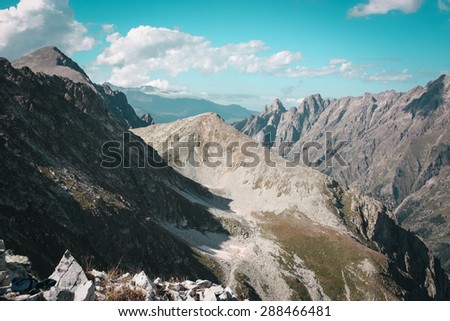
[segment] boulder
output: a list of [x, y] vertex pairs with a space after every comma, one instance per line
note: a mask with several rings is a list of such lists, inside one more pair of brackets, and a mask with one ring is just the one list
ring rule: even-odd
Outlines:
[[145, 273], [144, 271], [143, 271], [138, 274], [135, 275], [131, 281], [131, 285], [134, 286], [139, 287], [148, 291], [149, 292], [155, 291], [156, 290], [156, 286], [148, 277]]
[[107, 275], [106, 273], [102, 271], [98, 271], [94, 269], [90, 271], [90, 274], [95, 278], [104, 279], [108, 276]]
[[224, 292], [226, 292], [230, 298], [231, 300], [235, 300], [237, 299], [237, 295], [232, 291], [230, 287], [226, 287], [224, 290]]
[[198, 286], [197, 285], [196, 282], [191, 281], [189, 280], [185, 280], [187, 281], [183, 281], [181, 284], [185, 289], [189, 290], [193, 289]]
[[[12, 254], [12, 252], [9, 254], [8, 252], [7, 254], [5, 258], [7, 263], [13, 263], [18, 264], [24, 266], [31, 266], [31, 263], [28, 257], [27, 256], [17, 255]], [[9, 252], [11, 251], [7, 251]]]
[[66, 290], [72, 292], [74, 296], [73, 299], [76, 301], [88, 301], [96, 299], [95, 292], [95, 284], [91, 281], [88, 280], [82, 268], [74, 258], [69, 251], [66, 251], [58, 265], [53, 273], [49, 278], [57, 281], [55, 286], [59, 291]]
[[171, 296], [173, 301], [182, 301], [181, 297], [180, 296], [179, 292], [175, 291], [171, 291], [169, 292]]
[[221, 293], [218, 297], [218, 300], [221, 301], [227, 301], [232, 299], [231, 295], [227, 292], [225, 292]]
[[73, 301], [74, 299], [74, 293], [70, 291], [65, 289], [61, 289], [56, 287], [52, 287], [50, 290], [43, 292], [44, 299], [47, 301]]
[[216, 295], [215, 295], [214, 291], [209, 288], [208, 288], [204, 291], [203, 295], [200, 296], [203, 302], [204, 301], [217, 301]]
[[199, 286], [206, 288], [208, 288], [212, 286], [212, 282], [207, 280], [197, 280], [196, 283]]
[[209, 289], [214, 292], [215, 295], [219, 295], [223, 293], [224, 292], [224, 288], [223, 287], [218, 285], [214, 285], [215, 286], [211, 286]]
[[6, 270], [8, 274], [8, 280], [5, 282], [8, 283], [16, 277], [27, 278], [28, 276], [33, 274], [31, 267], [31, 263], [28, 257], [19, 255], [14, 255], [11, 250], [6, 250], [4, 256], [4, 262], [6, 262]]
[[69, 251], [66, 251], [52, 275], [49, 278], [56, 281], [56, 287], [69, 290], [75, 292], [78, 287], [88, 282], [88, 280], [82, 268], [76, 261]]
[[195, 301], [195, 298], [189, 295], [187, 295], [185, 301]]

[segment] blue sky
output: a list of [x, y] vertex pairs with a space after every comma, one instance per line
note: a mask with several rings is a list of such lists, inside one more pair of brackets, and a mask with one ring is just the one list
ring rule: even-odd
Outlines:
[[74, 0], [27, 0], [15, 1], [3, 0], [0, 4], [0, 55], [12, 59], [45, 45], [56, 45], [73, 57], [96, 82], [108, 81], [123, 86], [136, 86], [149, 84], [179, 95], [201, 96], [221, 103], [238, 103], [255, 110], [261, 109], [275, 98], [281, 98], [287, 106], [295, 106], [298, 100], [310, 94], [319, 93], [326, 97], [340, 97], [394, 89], [404, 91], [418, 85], [423, 85], [441, 74], [450, 72], [450, 0], [350, 0], [346, 1], [326, 0], [242, 1], [233, 0], [162, 1]]

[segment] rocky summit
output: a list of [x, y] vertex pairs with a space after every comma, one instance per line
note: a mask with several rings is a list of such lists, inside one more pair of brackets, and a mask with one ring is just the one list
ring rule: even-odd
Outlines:
[[31, 53], [12, 62], [12, 66], [19, 69], [23, 67], [29, 68], [35, 73], [39, 72], [44, 74], [61, 77], [69, 79], [75, 83], [79, 83], [84, 84], [101, 95], [105, 102], [105, 106], [109, 113], [116, 118], [116, 120], [126, 127], [142, 127], [150, 124], [145, 120], [139, 118], [132, 107], [128, 104], [127, 97], [120, 91], [111, 89], [107, 84], [99, 85], [93, 83], [83, 69], [75, 62], [63, 53], [57, 48], [52, 46], [42, 48]]
[[293, 107], [288, 110], [269, 108], [259, 115], [235, 124], [235, 128], [247, 135], [276, 149], [279, 154], [292, 161], [302, 154], [304, 146], [317, 142], [322, 147], [326, 146], [327, 132], [332, 134], [330, 141], [333, 147], [339, 146], [338, 153], [347, 164], [344, 166], [334, 161], [331, 167], [326, 163], [324, 149], [309, 148], [310, 163], [300, 162], [304, 166], [313, 166], [342, 184], [381, 201], [393, 211], [401, 225], [422, 237], [441, 260], [446, 269], [450, 269], [450, 197], [448, 188], [450, 179], [450, 138], [448, 128], [450, 121], [450, 78], [447, 74], [442, 76], [423, 87], [416, 87], [405, 93], [390, 91], [377, 94], [366, 94], [360, 97], [347, 97], [339, 99], [324, 99], [319, 95], [309, 96], [297, 107]]

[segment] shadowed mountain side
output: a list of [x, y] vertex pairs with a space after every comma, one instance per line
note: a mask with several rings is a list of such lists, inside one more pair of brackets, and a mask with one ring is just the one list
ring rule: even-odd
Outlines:
[[[28, 68], [14, 69], [6, 59], [0, 59], [0, 133], [1, 154], [0, 161], [0, 233], [11, 249], [30, 256], [42, 276], [46, 276], [68, 247], [76, 255], [106, 269], [117, 267], [133, 270], [144, 269], [151, 275], [160, 275], [165, 277], [182, 276], [216, 279], [220, 273], [205, 256], [188, 246], [162, 227], [168, 224], [181, 227], [227, 234], [220, 222], [209, 213], [207, 208], [186, 198], [181, 191], [194, 195], [205, 202], [219, 203], [225, 209], [228, 200], [210, 193], [203, 187], [178, 174], [170, 168], [137, 168], [139, 150], [132, 149], [130, 168], [119, 167], [112, 169], [101, 167], [103, 143], [110, 141], [121, 142], [124, 129], [121, 123], [109, 114], [101, 96], [84, 83], [75, 83], [68, 79], [40, 74], [35, 74]], [[131, 140], [140, 142], [141, 149], [146, 144], [133, 134]]]

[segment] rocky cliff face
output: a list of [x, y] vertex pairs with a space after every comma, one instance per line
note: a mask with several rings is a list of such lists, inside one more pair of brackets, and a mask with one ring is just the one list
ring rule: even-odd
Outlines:
[[319, 95], [314, 95], [306, 98], [298, 108], [291, 108], [287, 111], [280, 101], [276, 100], [270, 108], [266, 106], [264, 112], [256, 116], [251, 116], [244, 120], [233, 125], [236, 129], [269, 147], [278, 146], [280, 155], [286, 155], [294, 143], [298, 141], [304, 132], [308, 131], [314, 124], [325, 108], [330, 104], [330, 100], [325, 100]]
[[[171, 166], [184, 175], [205, 186], [213, 193], [229, 200], [229, 205], [223, 208], [213, 203], [207, 204], [211, 208], [217, 208], [213, 212], [230, 234], [227, 239], [219, 233], [202, 235], [194, 232], [172, 227], [172, 232], [209, 254], [220, 262], [226, 275], [239, 293], [243, 292], [255, 299], [363, 299], [445, 299], [448, 295], [448, 281], [447, 276], [431, 253], [417, 237], [398, 226], [392, 213], [379, 202], [340, 187], [337, 182], [315, 170], [298, 166], [292, 167], [284, 160], [232, 128], [214, 114], [206, 114], [167, 124], [162, 124], [132, 130], [156, 149]], [[185, 146], [178, 152], [176, 146]], [[251, 146], [250, 150], [242, 150], [246, 146]], [[198, 204], [204, 201], [193, 198]], [[205, 157], [212, 153], [214, 158]]]
[[[345, 142], [338, 151], [349, 166], [341, 166], [335, 162], [331, 167], [325, 165], [323, 150], [311, 149], [310, 154], [312, 161], [320, 160], [321, 164], [318, 169], [332, 177], [345, 186], [349, 186], [363, 193], [380, 200], [393, 210], [402, 224], [424, 238], [443, 261], [447, 268], [450, 263], [449, 249], [450, 239], [447, 232], [450, 227], [450, 204], [447, 189], [443, 188], [448, 180], [450, 151], [448, 126], [450, 122], [450, 77], [444, 75], [422, 87], [417, 87], [406, 93], [399, 93], [392, 91], [376, 94], [366, 94], [362, 97], [349, 97], [333, 100], [324, 100], [317, 96], [308, 97], [300, 106], [283, 113], [280, 118], [286, 121], [275, 126], [261, 123], [256, 132], [251, 131], [255, 128], [250, 119], [246, 124], [235, 124], [236, 128], [253, 137], [260, 140], [259, 134], [267, 125], [275, 134], [276, 147], [281, 145], [280, 154], [292, 160], [303, 152], [302, 148], [309, 142], [318, 142], [325, 146], [326, 131], [332, 133], [332, 143], [335, 147], [340, 141]], [[293, 142], [287, 149], [280, 144], [287, 138]], [[299, 125], [299, 119], [309, 118], [307, 125]]]
[[[145, 144], [133, 134], [131, 139], [141, 143], [130, 155], [130, 168], [117, 167], [110, 170], [100, 166], [102, 159], [102, 145], [109, 141], [122, 142], [123, 124], [108, 112], [107, 104], [101, 95], [85, 84], [73, 82], [69, 79], [32, 72], [29, 68], [15, 69], [6, 59], [0, 59], [0, 141], [0, 235], [11, 248], [30, 257], [37, 271], [43, 276], [48, 275], [66, 249], [70, 248], [81, 262], [91, 261], [100, 268], [110, 268], [118, 265], [122, 268], [133, 270], [145, 268], [148, 273], [167, 277], [188, 275], [216, 280], [215, 273], [204, 257], [163, 228], [167, 222], [203, 230], [222, 230], [220, 223], [210, 215], [205, 207], [192, 202], [180, 192], [187, 190], [201, 198], [216, 198], [200, 186], [186, 179], [170, 169], [139, 168], [137, 159]], [[148, 160], [155, 161], [154, 157], [151, 148]]]

